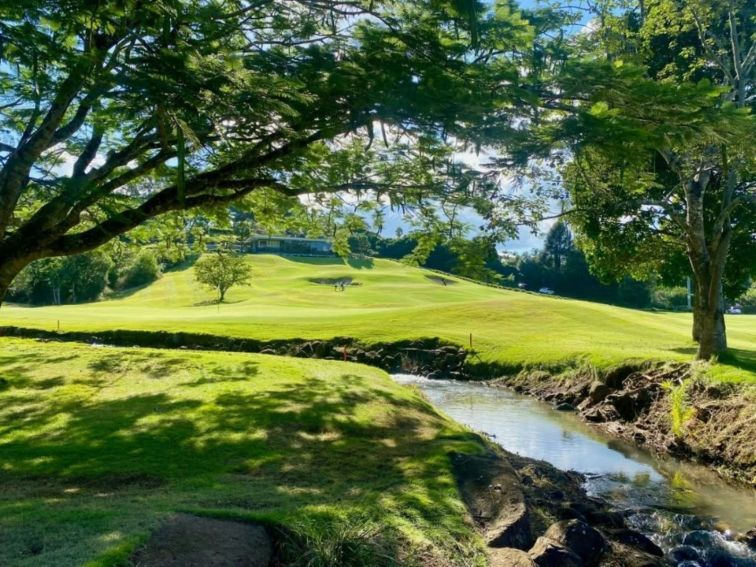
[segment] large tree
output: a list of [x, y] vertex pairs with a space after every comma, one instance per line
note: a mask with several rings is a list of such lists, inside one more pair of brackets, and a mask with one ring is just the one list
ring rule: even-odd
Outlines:
[[[697, 358], [708, 359], [727, 350], [724, 316], [724, 285], [756, 271], [756, 181], [753, 107], [756, 54], [753, 4], [743, 1], [649, 0], [621, 10], [612, 2], [598, 2], [599, 13], [589, 30], [573, 39], [575, 60], [566, 64], [550, 107], [569, 113], [555, 136], [567, 140], [567, 165], [560, 170], [573, 207], [567, 214], [594, 270], [608, 276], [689, 273], [695, 284], [693, 337], [699, 344]], [[682, 271], [680, 259], [687, 259], [688, 269]]]
[[[506, 80], [515, 85], [521, 72], [521, 51], [530, 41], [531, 28], [507, 2], [498, 2], [494, 11], [473, 0], [420, 0], [410, 3], [376, 0], [212, 0], [106, 0], [94, 3], [81, 0], [0, 0], [0, 302], [14, 277], [32, 260], [89, 251], [163, 213], [201, 206], [222, 205], [259, 192], [289, 196], [316, 190], [407, 191], [413, 195], [427, 187], [439, 188], [438, 177], [449, 173], [444, 161], [422, 149], [444, 142], [475, 144], [513, 128], [505, 98], [490, 85]], [[368, 145], [374, 136], [402, 147], [381, 167], [394, 170], [386, 184], [364, 165], [356, 172], [344, 171], [336, 158], [345, 137], [362, 134]], [[421, 156], [423, 167], [401, 165]], [[461, 190], [471, 192], [468, 179]]]

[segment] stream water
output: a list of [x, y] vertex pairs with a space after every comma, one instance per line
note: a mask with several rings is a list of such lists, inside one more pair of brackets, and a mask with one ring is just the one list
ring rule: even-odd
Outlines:
[[756, 526], [756, 490], [731, 485], [704, 467], [656, 456], [607, 436], [583, 422], [573, 413], [557, 411], [545, 403], [507, 390], [476, 383], [432, 380], [410, 375], [394, 375], [398, 382], [418, 387], [430, 402], [455, 420], [491, 437], [507, 450], [523, 456], [546, 461], [563, 470], [572, 470], [585, 474], [585, 488], [589, 495], [601, 498], [625, 513], [630, 525], [648, 536], [664, 550], [671, 563], [683, 567], [756, 567], [756, 552], [743, 543], [734, 540], [734, 536]]

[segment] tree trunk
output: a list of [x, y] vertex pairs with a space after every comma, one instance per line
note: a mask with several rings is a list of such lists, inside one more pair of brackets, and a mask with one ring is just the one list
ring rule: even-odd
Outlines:
[[699, 343], [701, 339], [703, 321], [705, 316], [702, 310], [699, 298], [700, 296], [700, 291], [697, 288], [693, 300], [693, 317], [692, 338], [695, 342]]
[[708, 169], [702, 168], [685, 184], [687, 244], [687, 253], [694, 277], [696, 293], [693, 321], [693, 338], [698, 341], [697, 360], [708, 360], [727, 351], [726, 330], [724, 320], [723, 276], [729, 250], [732, 232], [729, 226], [729, 205], [732, 191], [725, 191], [722, 211], [708, 234], [704, 206], [704, 196], [709, 186], [711, 175]]
[[707, 360], [724, 353], [727, 349], [726, 329], [724, 319], [723, 302], [719, 301], [715, 309], [704, 314], [701, 331], [701, 337], [697, 354], [697, 359], [702, 360]]
[[12, 278], [8, 278], [0, 276], [0, 306], [1, 306], [7, 292], [12, 282]]
[[700, 360], [708, 360], [725, 352], [727, 348], [726, 328], [724, 318], [724, 299], [722, 285], [722, 267], [709, 265], [699, 271], [706, 275], [697, 282], [696, 288], [699, 299], [695, 302], [694, 322], [694, 337], [698, 334], [698, 349], [696, 358]]

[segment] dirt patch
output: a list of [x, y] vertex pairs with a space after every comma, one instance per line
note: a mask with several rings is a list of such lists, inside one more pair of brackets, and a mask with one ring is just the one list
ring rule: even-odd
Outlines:
[[756, 404], [756, 389], [728, 384], [714, 384], [696, 377], [692, 366], [686, 363], [668, 364], [648, 364], [621, 366], [600, 376], [579, 375], [552, 376], [544, 372], [522, 372], [517, 377], [495, 380], [493, 384], [509, 387], [561, 407], [571, 406], [583, 418], [610, 433], [656, 452], [699, 462], [715, 469], [725, 476], [756, 485], [756, 417], [752, 409]]
[[273, 545], [266, 529], [262, 526], [231, 521], [200, 517], [187, 514], [178, 514], [155, 531], [147, 543], [132, 556], [131, 563], [143, 567], [267, 567], [271, 561]]
[[429, 275], [424, 276], [429, 280], [435, 283], [440, 285], [445, 286], [453, 285], [457, 283], [455, 280], [448, 279], [441, 276]]
[[308, 280], [312, 283], [320, 285], [332, 286], [357, 286], [361, 285], [360, 283], [355, 281], [350, 277], [341, 277], [339, 278], [311, 278]]

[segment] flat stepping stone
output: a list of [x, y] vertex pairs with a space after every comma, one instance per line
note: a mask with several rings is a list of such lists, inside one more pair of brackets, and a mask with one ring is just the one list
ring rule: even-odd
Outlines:
[[186, 514], [178, 514], [154, 531], [148, 542], [132, 556], [131, 561], [133, 565], [141, 567], [268, 567], [272, 557], [272, 545], [270, 537], [263, 526], [239, 522], [202, 517]]

